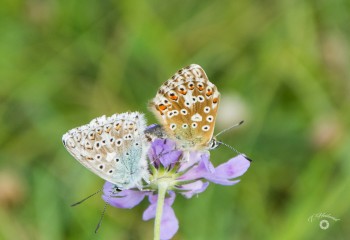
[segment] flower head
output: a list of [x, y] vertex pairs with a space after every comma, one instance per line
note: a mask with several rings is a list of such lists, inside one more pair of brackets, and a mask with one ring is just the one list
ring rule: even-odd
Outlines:
[[147, 196], [151, 205], [144, 211], [143, 219], [148, 220], [156, 217], [157, 203], [160, 196], [160, 186], [165, 186], [165, 196], [160, 223], [160, 239], [170, 239], [177, 231], [179, 227], [179, 223], [171, 206], [174, 202], [176, 193], [180, 194], [187, 198], [189, 198], [206, 190], [210, 182], [223, 185], [233, 185], [239, 182], [239, 180], [233, 180], [246, 172], [250, 165], [250, 161], [247, 160], [244, 155], [239, 155], [216, 167], [209, 161], [209, 152], [202, 152], [198, 151], [184, 152], [178, 149], [174, 141], [167, 139], [157, 139], [153, 141], [148, 153], [150, 176], [149, 183], [145, 184], [142, 189], [127, 189], [119, 192], [115, 191], [115, 185], [108, 182], [105, 183], [103, 199], [111, 205], [120, 208], [131, 208], [137, 205]]

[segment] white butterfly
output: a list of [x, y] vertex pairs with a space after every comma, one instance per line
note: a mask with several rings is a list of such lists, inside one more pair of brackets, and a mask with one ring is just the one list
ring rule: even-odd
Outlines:
[[148, 181], [149, 173], [146, 159], [146, 155], [149, 148], [149, 144], [144, 133], [146, 126], [144, 115], [138, 112], [126, 112], [128, 113], [115, 114], [110, 117], [103, 116], [92, 120], [89, 124], [78, 127], [71, 130], [64, 134], [62, 140], [65, 147], [72, 156], [79, 161], [82, 165], [105, 180], [114, 184], [121, 189], [126, 189], [136, 187], [141, 188], [142, 184], [142, 180]]

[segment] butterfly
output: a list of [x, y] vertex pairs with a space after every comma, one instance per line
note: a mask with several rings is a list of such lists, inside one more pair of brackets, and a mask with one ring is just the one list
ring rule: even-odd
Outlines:
[[68, 152], [84, 166], [91, 171], [105, 180], [115, 184], [117, 189], [126, 189], [136, 187], [141, 188], [142, 184], [142, 180], [148, 181], [148, 177], [149, 173], [146, 159], [146, 155], [149, 147], [149, 143], [146, 138], [144, 131], [146, 128], [146, 122], [143, 114], [136, 112], [126, 112], [128, 113], [116, 114], [109, 117], [104, 116], [93, 119], [90, 123], [73, 129], [64, 134], [62, 138], [63, 143]]
[[192, 64], [189, 66], [181, 69], [163, 84], [159, 89], [155, 97], [151, 101], [149, 105], [150, 110], [156, 115], [168, 137], [174, 139], [179, 147], [184, 150], [204, 150], [213, 149], [220, 145], [213, 136], [220, 98], [220, 94], [216, 86], [210, 82], [202, 67], [196, 64]]

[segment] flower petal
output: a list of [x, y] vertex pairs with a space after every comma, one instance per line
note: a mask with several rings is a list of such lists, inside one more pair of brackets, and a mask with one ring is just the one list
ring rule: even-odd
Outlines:
[[102, 196], [103, 200], [109, 204], [110, 205], [119, 208], [132, 208], [140, 203], [149, 192], [144, 191], [144, 192], [136, 190], [124, 190], [120, 192], [114, 192], [114, 184], [110, 183], [111, 182], [106, 182], [103, 189], [104, 194]]
[[229, 180], [238, 177], [242, 175], [246, 172], [250, 165], [250, 161], [248, 161], [243, 155], [239, 155], [222, 164], [218, 166], [212, 174], [208, 174], [204, 177], [208, 180], [215, 183], [225, 185], [231, 185], [235, 184], [239, 182], [239, 180], [231, 181]]
[[157, 204], [155, 202], [154, 204], [150, 204], [149, 206], [143, 213], [142, 219], [145, 221], [150, 220], [150, 219], [155, 218]]
[[[171, 191], [168, 191], [168, 194], [166, 198], [165, 199], [165, 204], [169, 205], [170, 206], [172, 205], [174, 201], [176, 196], [175, 192]], [[157, 203], [158, 197], [158, 195], [156, 194], [152, 195], [149, 195], [149, 200], [151, 204], [156, 203]]]
[[202, 155], [198, 165], [194, 166], [189, 170], [178, 178], [178, 180], [186, 181], [190, 181], [202, 178], [204, 178], [209, 174], [213, 174], [215, 171], [215, 169], [209, 159], [206, 155]]
[[226, 186], [230, 186], [238, 183], [239, 181], [240, 183], [240, 180], [236, 180], [230, 181], [232, 180], [223, 179], [212, 177], [207, 177], [206, 179], [216, 184], [224, 185]]
[[180, 167], [178, 171], [179, 172], [185, 171], [186, 170], [202, 160], [209, 160], [209, 155], [210, 155], [208, 151], [204, 152], [197, 151], [193, 151], [187, 152], [189, 151], [184, 151], [183, 154], [184, 156]]
[[182, 154], [182, 151], [178, 150], [176, 150], [176, 143], [173, 141], [169, 139], [155, 139], [152, 143], [151, 147], [148, 153], [148, 155], [152, 162], [153, 162], [154, 166], [158, 168], [161, 163], [165, 168], [169, 167], [173, 167], [174, 165], [179, 159]]
[[191, 198], [193, 195], [198, 194], [204, 191], [205, 191], [209, 184], [209, 182], [204, 182], [200, 180], [187, 184], [183, 185], [178, 189], [184, 191], [180, 193], [187, 198]]
[[160, 238], [164, 240], [166, 239], [170, 239], [175, 235], [179, 228], [179, 224], [178, 219], [177, 219], [173, 209], [170, 206], [164, 205], [163, 214], [161, 222], [160, 231]]
[[222, 164], [215, 168], [215, 173], [223, 178], [227, 178], [230, 179], [238, 177], [242, 175], [246, 172], [250, 165], [250, 161], [248, 161], [243, 155], [239, 155]]

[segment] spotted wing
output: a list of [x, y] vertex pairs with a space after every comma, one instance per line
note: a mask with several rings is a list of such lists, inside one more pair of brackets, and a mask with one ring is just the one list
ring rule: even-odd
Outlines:
[[199, 65], [193, 64], [180, 70], [170, 79], [161, 86], [156, 96], [150, 103], [150, 107], [161, 122], [167, 134], [178, 142], [183, 149], [207, 149], [214, 132], [215, 123], [220, 96], [216, 86], [208, 80], [207, 75]]
[[115, 114], [110, 117], [103, 116], [92, 120], [89, 124], [73, 129], [64, 134], [62, 140], [65, 147], [72, 156], [76, 158], [79, 162], [91, 171], [105, 180], [115, 184], [120, 188], [128, 188], [140, 186], [142, 179], [147, 179], [148, 175], [146, 156], [148, 144], [143, 134], [146, 124], [143, 114], [136, 112], [131, 113]]

